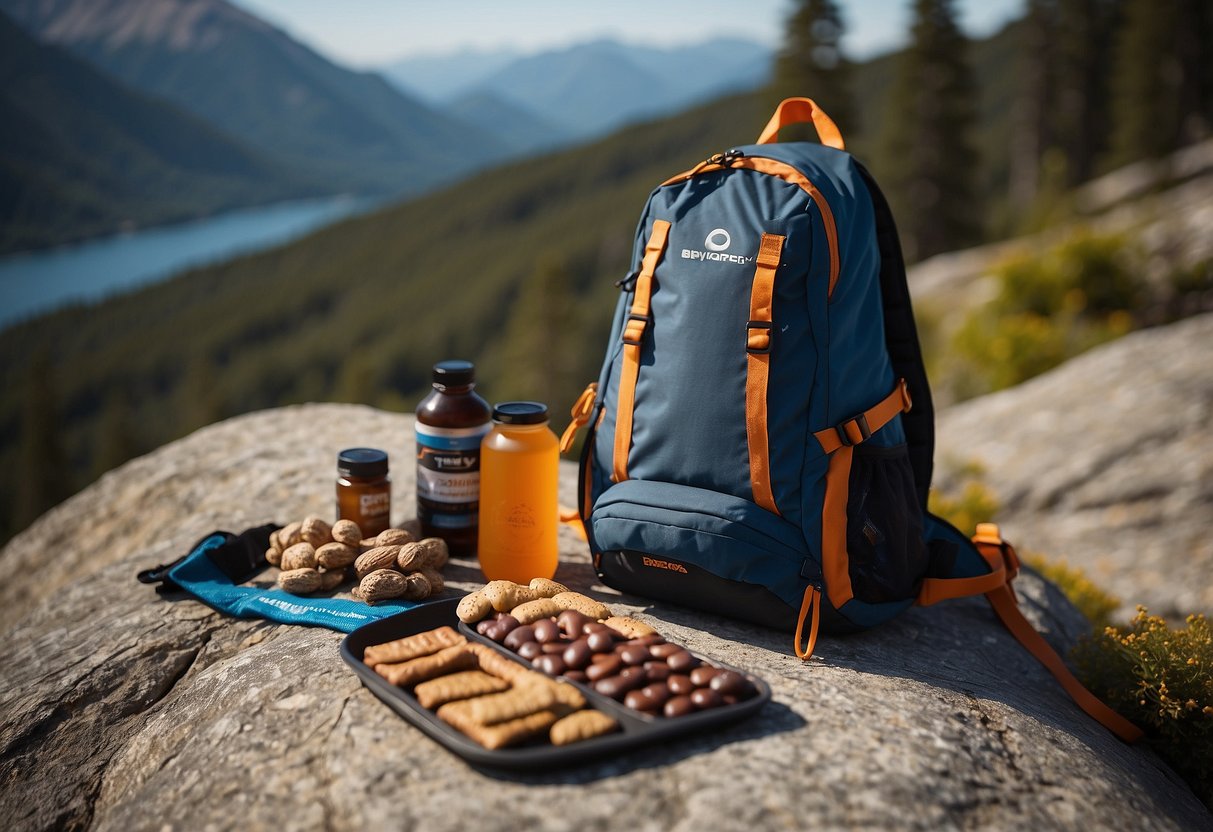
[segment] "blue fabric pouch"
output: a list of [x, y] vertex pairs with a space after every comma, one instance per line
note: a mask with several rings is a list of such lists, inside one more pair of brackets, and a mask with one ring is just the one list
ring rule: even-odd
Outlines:
[[164, 594], [183, 592], [188, 593], [219, 612], [239, 618], [260, 618], [280, 623], [324, 627], [348, 633], [363, 625], [428, 602], [390, 601], [369, 605], [365, 603], [341, 598], [296, 596], [275, 588], [242, 585], [262, 572], [268, 564], [263, 555], [269, 546], [269, 534], [280, 525], [269, 524], [236, 534], [220, 531], [209, 534], [196, 543], [187, 554], [175, 562], [139, 572], [137, 579], [146, 584], [157, 584], [157, 593]]

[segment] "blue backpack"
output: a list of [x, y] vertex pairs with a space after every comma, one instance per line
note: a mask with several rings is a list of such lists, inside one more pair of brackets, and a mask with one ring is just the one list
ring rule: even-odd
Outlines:
[[[1084, 689], [1019, 611], [1010, 583], [1019, 568], [1015, 552], [988, 523], [971, 539], [926, 510], [934, 449], [933, 409], [913, 317], [898, 236], [887, 204], [869, 173], [847, 152], [836, 125], [808, 98], [784, 100], [755, 144], [729, 149], [665, 181], [652, 192], [638, 222], [632, 271], [623, 279], [601, 375], [579, 398], [561, 448], [570, 450], [579, 427], [591, 426], [581, 457], [578, 511], [600, 580], [619, 590], [795, 632], [795, 654], [808, 660], [820, 631], [842, 633], [876, 626], [914, 605], [984, 593], [1008, 628], [1053, 672], [1081, 706], [1126, 740], [1140, 732]], [[812, 122], [823, 143], [776, 143], [779, 129], [794, 122]]]

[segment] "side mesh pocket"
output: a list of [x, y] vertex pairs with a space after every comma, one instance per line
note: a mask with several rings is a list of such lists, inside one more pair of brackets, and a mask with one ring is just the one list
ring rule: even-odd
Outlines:
[[877, 447], [864, 444], [855, 448], [851, 467], [847, 508], [846, 544], [852, 590], [857, 599], [874, 604], [915, 597], [919, 583], [927, 572], [929, 556], [923, 537], [923, 522], [906, 445]]

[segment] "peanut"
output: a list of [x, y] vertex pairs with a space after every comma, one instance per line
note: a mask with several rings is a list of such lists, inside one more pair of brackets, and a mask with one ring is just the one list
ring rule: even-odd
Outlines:
[[297, 569], [284, 570], [278, 574], [278, 585], [287, 592], [299, 595], [312, 593], [321, 587], [321, 574], [312, 568], [301, 568]]
[[439, 571], [427, 567], [420, 570], [420, 574], [425, 577], [430, 586], [430, 590], [429, 594], [437, 594], [443, 592], [445, 587], [445, 583], [443, 575]]
[[317, 566], [316, 552], [311, 543], [301, 542], [288, 547], [283, 553], [281, 559], [281, 568], [285, 570], [294, 570], [306, 568], [313, 569]]
[[279, 539], [279, 530], [271, 532], [269, 539], [269, 546], [280, 554], [284, 549]]
[[360, 579], [372, 572], [381, 569], [389, 569], [394, 567], [400, 546], [381, 546], [369, 550], [358, 557], [353, 564]]
[[265, 551], [265, 559], [270, 565], [279, 566], [282, 558], [282, 552], [272, 547]]
[[488, 616], [493, 610], [492, 604], [485, 598], [482, 590], [478, 590], [463, 597], [458, 604], [456, 612], [459, 619], [465, 623], [473, 623], [481, 620]]
[[319, 548], [332, 540], [330, 524], [320, 518], [313, 516], [309, 516], [301, 523], [300, 534], [302, 539], [308, 542], [315, 548]]
[[291, 546], [301, 542], [302, 538], [300, 532], [302, 524], [298, 522], [291, 523], [279, 530], [278, 537], [279, 542], [282, 549], [284, 551]]
[[322, 545], [316, 551], [316, 557], [318, 564], [326, 569], [338, 569], [346, 567], [354, 563], [357, 557], [357, 553], [355, 549], [343, 543], [333, 542]]
[[334, 523], [331, 530], [332, 539], [336, 542], [344, 544], [355, 549], [359, 546], [362, 535], [357, 523], [348, 519], [342, 519]]
[[422, 600], [428, 597], [431, 593], [431, 586], [425, 575], [419, 572], [415, 572], [404, 576], [405, 582], [405, 589], [402, 596], [407, 600]]
[[375, 546], [400, 545], [412, 542], [414, 539], [411, 534], [401, 529], [395, 528], [389, 528], [380, 533], [375, 539]]
[[320, 578], [320, 590], [327, 591], [335, 589], [345, 581], [346, 573], [346, 569], [336, 569], [319, 572]]
[[376, 569], [362, 577], [359, 586], [359, 597], [367, 603], [400, 597], [405, 594], [407, 587], [407, 581], [405, 576], [391, 569]]
[[569, 591], [565, 586], [552, 580], [537, 577], [532, 579], [529, 584], [530, 588], [536, 591], [541, 597], [550, 598], [560, 593]]
[[419, 570], [425, 568], [439, 569], [448, 561], [448, 551], [446, 543], [439, 538], [427, 538], [420, 541], [404, 544], [400, 549], [397, 559], [397, 564], [401, 570], [406, 572]]

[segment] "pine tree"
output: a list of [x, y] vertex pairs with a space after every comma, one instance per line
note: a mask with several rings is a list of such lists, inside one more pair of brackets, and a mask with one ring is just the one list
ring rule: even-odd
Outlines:
[[1207, 136], [1213, 128], [1213, 71], [1209, 54], [1213, 31], [1213, 10], [1207, 0], [1175, 0], [1161, 3], [1150, 0], [1126, 0], [1124, 15], [1117, 34], [1112, 99], [1112, 145], [1106, 161], [1109, 168], [1142, 159], [1161, 157], [1178, 147]]
[[74, 483], [69, 471], [60, 428], [60, 417], [50, 357], [41, 353], [31, 361], [25, 383], [21, 427], [19, 455], [20, 482], [14, 508], [12, 528], [16, 530], [23, 529], [74, 491]]
[[110, 391], [106, 398], [98, 428], [98, 439], [93, 451], [93, 474], [95, 478], [139, 455], [142, 449], [135, 423], [131, 399], [126, 390], [120, 387]]
[[496, 378], [494, 390], [509, 390], [511, 398], [533, 398], [548, 404], [554, 417], [574, 400], [586, 380], [579, 376], [577, 352], [584, 347], [575, 340], [578, 327], [571, 274], [564, 260], [548, 257], [541, 260], [537, 267], [522, 284], [518, 297], [512, 306], [506, 327], [500, 364], [491, 365], [486, 376]]
[[[832, 0], [801, 0], [786, 25], [784, 43], [775, 63], [770, 96], [772, 107], [786, 97], [810, 97], [837, 123], [845, 138], [859, 131], [850, 92], [850, 65], [841, 52], [840, 43], [844, 30], [844, 23], [837, 3]], [[797, 126], [780, 132], [781, 141], [816, 139], [811, 126]]]
[[906, 259], [911, 262], [978, 241], [981, 207], [974, 185], [978, 161], [969, 136], [975, 121], [975, 92], [965, 54], [967, 41], [957, 25], [952, 0], [915, 0], [911, 44], [900, 58], [884, 115], [875, 174], [884, 186], [898, 222]]

